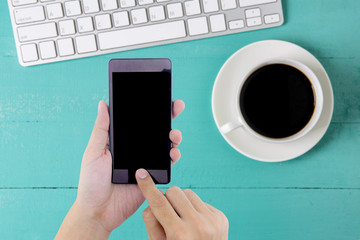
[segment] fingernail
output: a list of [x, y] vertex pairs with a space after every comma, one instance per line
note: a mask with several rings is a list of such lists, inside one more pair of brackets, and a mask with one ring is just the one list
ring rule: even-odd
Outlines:
[[137, 176], [141, 179], [145, 179], [146, 178], [148, 174], [146, 170], [142, 169], [138, 169], [136, 173]]

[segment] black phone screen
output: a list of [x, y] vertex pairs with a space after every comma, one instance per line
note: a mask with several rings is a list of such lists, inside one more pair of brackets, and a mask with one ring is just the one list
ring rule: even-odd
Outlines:
[[112, 72], [112, 121], [113, 135], [112, 144], [113, 170], [113, 183], [114, 181], [114, 172], [121, 176], [116, 182], [132, 183], [136, 183], [135, 176], [136, 169], [142, 168], [147, 169], [156, 183], [167, 183], [170, 178], [170, 172], [171, 160], [169, 155], [171, 146], [169, 135], [171, 128], [172, 100], [171, 99], [171, 73], [166, 71], [161, 72]]

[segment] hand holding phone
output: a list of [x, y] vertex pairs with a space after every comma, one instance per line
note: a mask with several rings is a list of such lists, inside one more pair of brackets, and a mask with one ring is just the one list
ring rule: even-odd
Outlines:
[[[80, 176], [76, 200], [64, 220], [55, 239], [69, 239], [76, 235], [81, 236], [85, 239], [103, 234], [104, 236], [109, 234], [129, 217], [142, 205], [144, 198], [142, 193], [137, 185], [116, 185], [111, 183], [111, 171], [112, 159], [108, 144], [109, 134], [109, 113], [107, 104], [101, 100], [98, 107], [98, 113], [93, 130], [82, 160]], [[170, 155], [173, 163], [177, 162], [180, 158], [180, 151], [176, 148], [180, 143], [182, 139], [180, 130], [174, 129], [170, 131], [170, 139], [173, 143], [173, 147], [170, 151]], [[184, 103], [180, 99], [173, 102], [172, 113], [174, 119], [184, 110]], [[146, 145], [148, 137], [145, 131], [145, 133], [140, 140]]]

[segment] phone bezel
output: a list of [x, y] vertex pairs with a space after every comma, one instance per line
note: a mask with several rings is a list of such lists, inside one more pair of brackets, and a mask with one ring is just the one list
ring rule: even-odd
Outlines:
[[[172, 71], [172, 64], [170, 59], [164, 58], [144, 58], [140, 59], [111, 59], [109, 62], [109, 113], [110, 117], [109, 140], [109, 149], [111, 153], [112, 157], [112, 183], [121, 184], [134, 184], [129, 181], [128, 171], [119, 169], [114, 169], [114, 159], [113, 152], [114, 154], [113, 143], [114, 138], [113, 125], [113, 91], [112, 78], [113, 72], [160, 72], [165, 71], [170, 72], [170, 79], [171, 93], [170, 106], [171, 110], [170, 123], [170, 130], [172, 127]], [[169, 156], [169, 167], [165, 170], [147, 169], [156, 184], [169, 184], [171, 177], [171, 160]], [[170, 150], [172, 145], [170, 141]], [[165, 175], [163, 171], [166, 171]]]

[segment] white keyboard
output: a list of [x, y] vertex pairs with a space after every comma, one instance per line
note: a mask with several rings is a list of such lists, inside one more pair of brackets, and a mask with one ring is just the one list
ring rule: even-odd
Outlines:
[[20, 65], [27, 66], [41, 64], [90, 56], [145, 47], [191, 40], [223, 35], [278, 26], [282, 25], [283, 19], [281, 0], [8, 0], [18, 55]]

